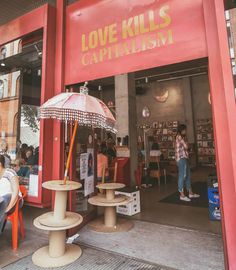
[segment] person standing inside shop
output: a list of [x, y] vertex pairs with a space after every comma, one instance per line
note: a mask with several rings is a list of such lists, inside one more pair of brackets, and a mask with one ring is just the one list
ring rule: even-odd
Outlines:
[[[177, 131], [175, 149], [175, 154], [178, 167], [178, 190], [180, 194], [180, 200], [184, 201], [189, 202], [194, 198], [198, 198], [201, 196], [200, 195], [193, 193], [191, 185], [190, 169], [189, 162], [189, 158], [188, 145], [186, 137], [186, 129], [187, 129], [186, 125], [182, 124], [181, 123], [178, 127]], [[184, 191], [184, 187], [185, 187], [188, 193], [188, 198], [185, 194]]]
[[103, 173], [105, 178], [104, 180], [107, 182], [109, 180], [108, 163], [107, 150], [106, 143], [102, 143], [99, 147], [98, 153], [97, 156], [97, 181], [100, 182], [102, 181]]
[[108, 164], [111, 165], [113, 160], [116, 156], [116, 151], [115, 144], [113, 139], [109, 138], [107, 141], [107, 152], [108, 160]]

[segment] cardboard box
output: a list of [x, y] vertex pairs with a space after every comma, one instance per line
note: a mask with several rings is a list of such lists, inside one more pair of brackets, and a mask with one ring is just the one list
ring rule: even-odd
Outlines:
[[134, 189], [132, 190], [125, 189], [121, 191], [116, 191], [115, 193], [116, 195], [119, 194], [125, 195], [129, 197], [132, 197], [132, 201], [129, 203], [125, 205], [121, 205], [116, 207], [116, 211], [117, 213], [129, 216], [136, 215], [134, 214], [140, 213], [140, 191]]

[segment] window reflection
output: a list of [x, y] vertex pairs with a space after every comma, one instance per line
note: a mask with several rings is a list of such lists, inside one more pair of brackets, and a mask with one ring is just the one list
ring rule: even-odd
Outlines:
[[20, 183], [28, 186], [28, 192], [29, 196], [38, 196], [38, 164], [39, 154], [40, 124], [38, 118], [38, 109], [40, 105], [41, 89], [41, 75], [42, 53], [42, 32], [38, 32], [28, 36], [14, 41], [1, 47], [0, 48], [0, 111], [2, 112], [0, 118], [0, 153], [4, 154], [7, 165], [15, 169], [20, 178]]

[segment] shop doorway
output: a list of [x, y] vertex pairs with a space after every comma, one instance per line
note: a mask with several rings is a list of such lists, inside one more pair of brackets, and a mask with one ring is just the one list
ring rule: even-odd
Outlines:
[[[218, 204], [209, 209], [208, 198], [208, 188], [216, 186], [217, 178], [212, 117], [210, 90], [208, 78], [208, 63], [206, 58], [158, 68], [135, 72], [137, 119], [139, 162], [142, 168], [142, 186], [140, 190], [141, 206], [141, 212], [131, 218], [146, 221], [213, 233], [221, 234], [221, 222], [213, 219], [220, 219], [220, 213]], [[175, 136], [177, 127], [179, 123], [187, 124], [187, 135], [191, 150], [190, 159], [193, 190], [201, 195], [200, 199], [187, 203], [180, 203], [177, 191], [178, 172], [175, 160]], [[110, 108], [115, 116], [115, 87], [114, 76], [89, 82], [90, 94], [102, 99]], [[161, 174], [152, 168], [150, 152], [156, 142], [161, 153], [158, 164]], [[106, 140], [106, 134], [98, 130], [99, 140]], [[80, 84], [73, 86], [76, 92], [79, 88]], [[148, 172], [146, 180], [144, 170], [146, 166]], [[150, 185], [144, 188], [145, 184]], [[136, 186], [140, 185], [136, 181]]]
[[[207, 250], [206, 258], [214, 257], [217, 251], [219, 255], [214, 269], [222, 269], [223, 262], [221, 222], [217, 220], [211, 220], [214, 211], [215, 218], [219, 218], [219, 206], [215, 204], [213, 210], [209, 208], [208, 195], [208, 189], [217, 181], [216, 172], [211, 103], [209, 96], [208, 63], [207, 59], [198, 59], [200, 60], [135, 72], [136, 98], [136, 113], [138, 137], [137, 143], [139, 152], [139, 163], [142, 168], [142, 183], [134, 182], [132, 186], [151, 185], [132, 190], [140, 192], [141, 212], [134, 215], [126, 215], [125, 217], [134, 221], [135, 225], [133, 230], [125, 234], [126, 239], [129, 243], [129, 248], [124, 250], [124, 234], [108, 235], [104, 241], [99, 241], [99, 234], [94, 234], [86, 227], [81, 231], [80, 241], [101, 248], [110, 249], [123, 254], [135, 255], [143, 259], [149, 258], [154, 261], [162, 262], [169, 266], [184, 269], [183, 265], [187, 262], [188, 268], [188, 258], [195, 257], [191, 263], [198, 266], [202, 256], [201, 250], [204, 244], [213, 242], [216, 248]], [[190, 156], [193, 191], [201, 195], [200, 199], [183, 204], [179, 203], [179, 196], [177, 190], [178, 174], [175, 159], [174, 144], [176, 129], [179, 123], [185, 123], [188, 128], [188, 138], [191, 148]], [[115, 85], [114, 76], [88, 82], [89, 93], [102, 99], [116, 116]], [[150, 155], [154, 143], [158, 143], [158, 149], [161, 153], [159, 164], [162, 171], [159, 184], [158, 175], [151, 174]], [[186, 245], [185, 233], [190, 235], [187, 250], [182, 253]], [[97, 135], [106, 140], [108, 135], [97, 131]], [[210, 261], [206, 259], [203, 264], [206, 268], [212, 266]], [[163, 253], [170, 259], [161, 261]], [[73, 86], [76, 92], [79, 88], [80, 84]], [[119, 141], [115, 138], [117, 151]], [[144, 169], [145, 165], [147, 169], [147, 178]], [[113, 248], [113, 240], [117, 245]], [[174, 256], [181, 250], [178, 257]], [[93, 234], [88, 237], [88, 232]], [[98, 214], [102, 213], [100, 208]], [[139, 248], [142, 242], [142, 249]], [[173, 251], [173, 256], [169, 255]], [[159, 238], [160, 234], [164, 237]], [[216, 188], [214, 192], [218, 192]]]
[[[220, 212], [218, 204], [209, 206], [208, 192], [211, 197], [211, 192], [215, 191], [214, 196], [219, 198], [218, 188], [214, 189], [212, 185], [217, 186], [217, 171], [216, 166], [211, 103], [209, 82], [208, 79], [208, 66], [207, 59], [202, 59], [198, 60], [159, 68], [136, 72], [136, 88], [138, 135], [138, 142], [140, 161], [145, 164], [142, 166], [147, 169], [147, 178], [145, 182], [143, 174], [142, 183], [146, 185], [145, 189], [141, 189], [141, 213], [133, 217], [137, 219], [207, 232], [221, 234], [221, 223], [216, 219], [220, 219]], [[187, 134], [190, 150], [190, 160], [192, 187], [195, 192], [201, 195], [199, 199], [193, 200], [189, 203], [185, 202], [180, 202], [177, 190], [178, 174], [178, 170], [175, 159], [175, 138], [178, 124], [186, 124], [187, 128]], [[161, 152], [159, 157], [152, 156], [156, 149]]]

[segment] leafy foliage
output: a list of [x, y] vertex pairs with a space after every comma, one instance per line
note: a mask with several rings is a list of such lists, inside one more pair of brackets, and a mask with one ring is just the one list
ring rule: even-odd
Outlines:
[[39, 132], [39, 125], [38, 114], [37, 107], [29, 105], [23, 104], [21, 110], [21, 115], [22, 113], [24, 123], [29, 126], [32, 130], [32, 131], [36, 133], [38, 130]]

